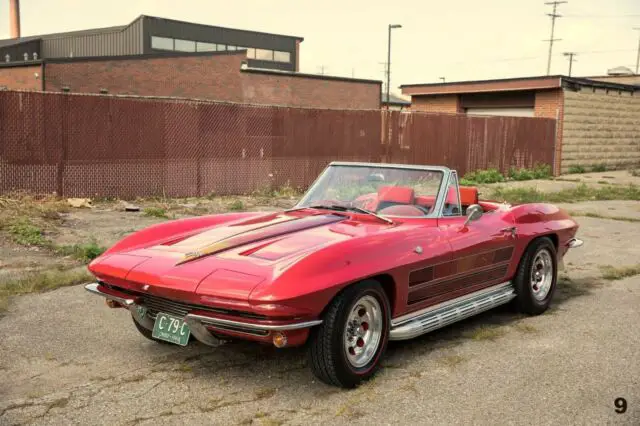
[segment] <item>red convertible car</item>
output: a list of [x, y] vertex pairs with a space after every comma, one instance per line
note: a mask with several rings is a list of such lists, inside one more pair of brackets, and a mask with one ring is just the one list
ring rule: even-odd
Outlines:
[[215, 347], [226, 340], [243, 339], [285, 347], [307, 344], [312, 372], [325, 383], [352, 388], [374, 374], [389, 340], [409, 339], [509, 302], [520, 311], [534, 316], [546, 311], [554, 294], [558, 269], [567, 250], [583, 244], [576, 236], [578, 225], [568, 214], [552, 205], [541, 203], [511, 205], [479, 199], [476, 187], [459, 187], [457, 173], [445, 167], [335, 162], [329, 165], [293, 209], [277, 212], [245, 212], [210, 215], [166, 222], [138, 231], [121, 240], [88, 266], [97, 281], [85, 286], [87, 291], [105, 297], [108, 307], [128, 309], [139, 332], [148, 339], [185, 346], [193, 339]]

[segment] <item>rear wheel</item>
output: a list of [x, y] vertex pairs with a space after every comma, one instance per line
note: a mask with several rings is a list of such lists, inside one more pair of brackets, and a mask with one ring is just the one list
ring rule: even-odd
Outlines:
[[309, 349], [310, 364], [313, 372], [319, 379], [326, 383], [351, 389], [374, 375], [379, 365], [379, 361], [387, 346], [389, 331], [390, 308], [387, 296], [379, 283], [368, 279], [348, 288], [334, 299], [325, 314], [323, 323], [312, 331]]
[[520, 312], [532, 315], [537, 315], [542, 313], [547, 310], [549, 306], [556, 288], [557, 280], [557, 261], [555, 245], [549, 238], [544, 237], [535, 240], [529, 245], [522, 258], [516, 274], [514, 282], [516, 293], [515, 306]]

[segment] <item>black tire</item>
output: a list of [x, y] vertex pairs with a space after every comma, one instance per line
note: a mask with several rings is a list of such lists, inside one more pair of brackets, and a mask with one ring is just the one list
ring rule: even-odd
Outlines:
[[[325, 383], [346, 388], [353, 388], [372, 377], [378, 369], [380, 361], [387, 347], [390, 325], [390, 310], [389, 301], [382, 287], [377, 281], [365, 280], [345, 289], [342, 293], [335, 297], [326, 311], [322, 324], [312, 329], [309, 341], [309, 363], [315, 376]], [[350, 314], [358, 302], [365, 300], [372, 300], [367, 296], [372, 296], [379, 305], [379, 312], [381, 316], [381, 326], [377, 327], [381, 332], [374, 355], [364, 366], [354, 366], [347, 356], [348, 347], [345, 343], [346, 324]]]
[[169, 342], [157, 339], [153, 337], [152, 336], [152, 330], [150, 330], [146, 328], [140, 324], [132, 317], [132, 320], [136, 328], [140, 333], [142, 335], [146, 338], [155, 342], [165, 344], [169, 344]]
[[[514, 300], [514, 306], [519, 312], [531, 315], [538, 315], [546, 311], [550, 304], [556, 289], [557, 281], [557, 259], [555, 246], [549, 238], [545, 237], [541, 237], [532, 241], [525, 251], [518, 267], [514, 281], [516, 296]], [[545, 295], [541, 294], [537, 297], [532, 282], [533, 269], [540, 264], [534, 264], [535, 259], [545, 256], [544, 251], [549, 256], [552, 269], [550, 287]]]

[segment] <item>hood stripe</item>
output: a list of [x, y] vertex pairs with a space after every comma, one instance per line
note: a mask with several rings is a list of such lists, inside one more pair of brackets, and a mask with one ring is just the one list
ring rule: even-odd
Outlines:
[[194, 252], [187, 253], [183, 259], [176, 263], [177, 265], [211, 255], [242, 246], [248, 244], [257, 242], [271, 238], [338, 222], [348, 218], [345, 216], [334, 214], [317, 215], [301, 218], [297, 220], [281, 222], [268, 226], [261, 227], [257, 229], [253, 229], [243, 233], [233, 235], [229, 237], [213, 243]]

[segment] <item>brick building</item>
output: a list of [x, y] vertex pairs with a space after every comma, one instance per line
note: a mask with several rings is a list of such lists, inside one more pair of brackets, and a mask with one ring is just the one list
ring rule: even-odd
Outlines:
[[538, 77], [426, 84], [401, 85], [402, 93], [411, 96], [411, 111], [420, 111], [450, 113], [463, 113], [469, 115], [489, 115], [557, 118], [554, 170], [556, 174], [567, 172], [572, 165], [591, 166], [603, 164], [609, 168], [637, 167], [640, 163], [640, 85], [635, 85], [633, 79], [627, 77], [628, 84], [611, 81], [559, 76]]
[[[0, 62], [13, 63], [43, 59], [47, 60], [80, 57], [112, 57], [142, 55], [170, 55], [176, 52], [190, 53], [203, 52], [227, 52], [245, 49], [249, 67], [295, 71], [299, 71], [300, 43], [305, 39], [301, 37], [260, 32], [193, 23], [151, 16], [141, 15], [128, 24], [124, 25], [67, 32], [21, 37], [18, 28], [10, 39], [0, 40]], [[19, 21], [19, 17], [11, 17], [13, 21]]]
[[247, 67], [246, 50], [222, 52], [157, 54], [116, 57], [64, 58], [0, 64], [0, 88], [24, 90], [60, 91], [78, 93], [109, 94], [193, 98], [262, 104], [345, 109], [376, 109], [380, 107], [382, 81], [314, 75], [292, 72]]

